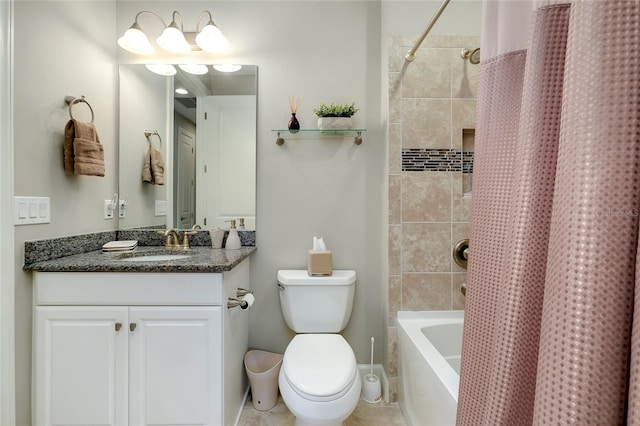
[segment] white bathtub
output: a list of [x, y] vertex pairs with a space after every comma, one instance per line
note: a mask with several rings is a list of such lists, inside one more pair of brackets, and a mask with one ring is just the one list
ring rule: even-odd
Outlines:
[[399, 377], [399, 403], [404, 416], [410, 425], [423, 426], [434, 425], [438, 426], [455, 425], [458, 395], [461, 347], [462, 343], [463, 311], [425, 311], [421, 312], [398, 312]]

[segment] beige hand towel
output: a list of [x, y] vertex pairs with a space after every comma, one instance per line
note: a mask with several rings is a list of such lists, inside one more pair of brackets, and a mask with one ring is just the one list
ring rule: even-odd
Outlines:
[[158, 185], [164, 185], [164, 164], [161, 152], [152, 146], [150, 146], [144, 159], [142, 175], [143, 179], [143, 182]]
[[71, 119], [65, 126], [63, 151], [64, 155], [64, 169], [67, 174], [99, 176], [105, 176], [104, 157], [104, 151], [96, 130], [93, 124], [78, 121]]

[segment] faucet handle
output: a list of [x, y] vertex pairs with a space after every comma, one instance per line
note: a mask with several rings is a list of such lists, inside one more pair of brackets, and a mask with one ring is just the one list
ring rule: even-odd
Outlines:
[[185, 249], [191, 248], [190, 247], [189, 235], [194, 235], [198, 234], [198, 231], [194, 230], [190, 230], [192, 231], [184, 231], [183, 234], [183, 238], [182, 247]]

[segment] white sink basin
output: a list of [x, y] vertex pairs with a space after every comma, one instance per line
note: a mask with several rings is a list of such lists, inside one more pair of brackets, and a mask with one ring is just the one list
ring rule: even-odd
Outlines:
[[189, 257], [189, 255], [171, 254], [158, 254], [154, 255], [143, 255], [121, 259], [120, 260], [132, 262], [140, 262], [161, 261], [165, 261], [185, 259]]

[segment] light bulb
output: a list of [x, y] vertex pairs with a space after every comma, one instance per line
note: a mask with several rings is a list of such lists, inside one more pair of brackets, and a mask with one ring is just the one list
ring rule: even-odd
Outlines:
[[233, 64], [215, 64], [214, 63], [213, 68], [217, 70], [217, 71], [229, 73], [230, 72], [235, 72], [241, 69], [242, 67], [241, 65]]
[[212, 53], [218, 53], [222, 52], [228, 48], [229, 42], [219, 29], [211, 20], [196, 36], [196, 44], [203, 50]]
[[117, 43], [124, 49], [133, 53], [145, 55], [153, 54], [154, 49], [144, 32], [140, 28], [138, 24], [134, 23], [125, 33], [125, 34], [118, 39]]
[[186, 53], [191, 51], [191, 47], [185, 38], [183, 33], [175, 26], [175, 23], [170, 24], [156, 40], [157, 44], [163, 49], [170, 52], [177, 53]]
[[160, 75], [167, 76], [171, 76], [175, 75], [177, 71], [176, 70], [174, 66], [170, 64], [145, 64], [145, 67], [152, 72]]
[[196, 75], [202, 75], [207, 74], [208, 70], [207, 66], [202, 64], [182, 64], [178, 65], [182, 70], [188, 73]]

